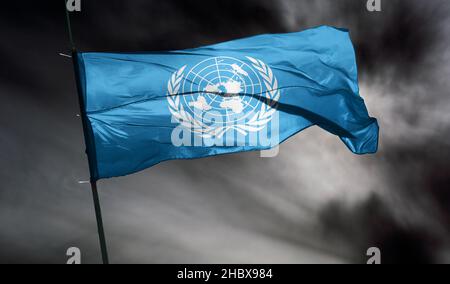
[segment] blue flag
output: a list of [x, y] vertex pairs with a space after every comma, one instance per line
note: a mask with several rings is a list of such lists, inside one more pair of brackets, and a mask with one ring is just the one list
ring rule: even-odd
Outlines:
[[358, 154], [376, 153], [377, 149], [379, 128], [376, 119], [370, 117], [359, 92], [355, 54], [348, 31], [324, 26], [296, 33], [261, 35], [193, 49], [178, 51], [139, 53], [77, 53], [75, 60], [84, 119], [87, 149], [92, 180], [130, 174], [152, 166], [160, 162], [173, 159], [189, 159], [236, 152], [270, 149], [302, 130], [315, 125], [339, 137], [352, 152]]

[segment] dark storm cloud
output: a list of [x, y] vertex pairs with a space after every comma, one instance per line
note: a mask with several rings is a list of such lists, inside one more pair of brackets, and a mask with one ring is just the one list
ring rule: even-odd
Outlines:
[[[333, 202], [326, 207], [321, 216], [327, 233], [331, 239], [337, 239], [336, 246], [341, 245], [338, 240], [344, 240], [352, 242], [356, 252], [367, 250], [369, 244], [380, 249], [383, 253], [382, 255], [383, 263], [387, 264], [402, 263], [414, 263], [423, 264], [440, 262], [434, 257], [434, 252], [438, 250], [440, 244], [437, 238], [433, 235], [424, 227], [412, 226], [412, 227], [401, 224], [393, 218], [393, 213], [387, 205], [377, 195], [372, 195], [366, 201], [359, 204], [353, 208], [347, 208], [341, 203], [337, 202]], [[354, 262], [360, 263], [364, 263], [365, 257], [359, 253], [355, 253], [352, 257]]]
[[[380, 96], [376, 104], [369, 104], [369, 109], [375, 109], [375, 116], [379, 117], [382, 131], [382, 141], [378, 164], [383, 168], [386, 179], [378, 184], [379, 189], [367, 197], [367, 201], [351, 206], [333, 201], [323, 209], [323, 220], [326, 234], [337, 235], [337, 239], [362, 245], [359, 251], [370, 242], [387, 252], [384, 256], [385, 262], [413, 262], [426, 263], [443, 261], [434, 253], [444, 251], [448, 244], [448, 196], [450, 163], [449, 124], [447, 113], [450, 108], [448, 97], [449, 82], [439, 79], [448, 76], [449, 5], [444, 1], [390, 1], [383, 4], [383, 13], [370, 15], [357, 1], [334, 1], [334, 5], [312, 3], [309, 7], [321, 11], [312, 19], [304, 20], [302, 13], [294, 15], [287, 22], [292, 25], [310, 25], [327, 19], [331, 13], [336, 15], [329, 24], [349, 27], [356, 47], [362, 82], [366, 86], [362, 91], [362, 96], [371, 100], [374, 95]], [[286, 1], [292, 4], [297, 1]]]
[[384, 10], [380, 13], [370, 13], [366, 9], [363, 1], [305, 1], [285, 0], [280, 2], [286, 3], [285, 12], [289, 15], [286, 20], [287, 26], [292, 30], [296, 30], [299, 26], [304, 27], [326, 24], [349, 28], [353, 41], [356, 46], [359, 65], [372, 75], [379, 72], [385, 72], [395, 68], [396, 74], [396, 79], [402, 79], [408, 75], [414, 75], [421, 70], [416, 67], [422, 64], [435, 52], [435, 47], [441, 47], [443, 38], [449, 33], [442, 26], [448, 22], [449, 6], [447, 2], [438, 0], [430, 1], [412, 1], [394, 0], [386, 1], [382, 6]]
[[[450, 125], [449, 74], [450, 50], [449, 1], [383, 0], [383, 12], [374, 15], [365, 10], [365, 1], [307, 1], [291, 0], [269, 1], [137, 1], [84, 1], [81, 13], [72, 15], [76, 44], [82, 50], [121, 51], [141, 51], [188, 48], [260, 33], [296, 31], [323, 24], [349, 28], [356, 47], [361, 78], [361, 94], [366, 99], [371, 114], [379, 118], [382, 133], [380, 153], [366, 157], [353, 156], [335, 139], [316, 129], [306, 131], [281, 147], [280, 157], [260, 160], [255, 152], [191, 161], [172, 161], [129, 177], [103, 181], [100, 185], [107, 234], [113, 262], [199, 262], [364, 262], [365, 250], [370, 246], [380, 246], [385, 262], [448, 262], [449, 220]], [[70, 60], [58, 56], [57, 52], [69, 52], [61, 4], [49, 1], [6, 2], [0, 11], [0, 34], [3, 39], [0, 49], [0, 95], [3, 100], [0, 118], [0, 146], [0, 177], [2, 181], [0, 193], [0, 262], [64, 262], [66, 248], [76, 245], [82, 249], [84, 262], [99, 262], [95, 223], [89, 189], [76, 181], [88, 177], [83, 151], [80, 121], [76, 118], [77, 106]]]
[[[274, 12], [275, 3], [271, 1], [260, 1], [218, 0], [209, 2], [186, 0], [182, 1], [92, 1], [84, 3], [84, 10], [97, 12], [93, 13], [83, 13], [74, 17], [76, 37], [80, 42], [81, 48], [99, 50], [106, 50], [117, 49], [121, 51], [152, 50], [160, 50], [190, 48], [200, 45], [232, 39], [265, 32], [275, 32], [283, 30], [280, 14]], [[84, 42], [89, 43], [83, 47]]]

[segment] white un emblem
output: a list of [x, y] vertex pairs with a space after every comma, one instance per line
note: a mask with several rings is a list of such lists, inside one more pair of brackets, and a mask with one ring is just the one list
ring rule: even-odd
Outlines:
[[168, 83], [168, 94], [167, 98], [170, 110], [175, 120], [182, 126], [194, 133], [205, 138], [220, 138], [229, 131], [236, 131], [245, 136], [250, 132], [257, 132], [265, 128], [272, 119], [280, 94], [278, 87], [278, 82], [269, 66], [259, 60], [249, 57], [247, 62], [231, 57], [213, 57], [200, 62], [189, 70], [184, 66], [173, 74]]

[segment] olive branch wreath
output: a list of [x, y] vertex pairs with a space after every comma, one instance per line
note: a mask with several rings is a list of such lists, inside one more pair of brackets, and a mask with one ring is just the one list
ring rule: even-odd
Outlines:
[[186, 112], [183, 105], [180, 101], [179, 91], [181, 86], [181, 83], [187, 64], [172, 74], [167, 86], [168, 92], [167, 98], [170, 112], [180, 125], [205, 138], [209, 138], [216, 137], [221, 138], [228, 130], [233, 129], [245, 136], [250, 132], [256, 132], [262, 130], [272, 119], [272, 117], [276, 110], [278, 101], [280, 97], [280, 91], [278, 88], [278, 81], [275, 77], [271, 68], [260, 60], [251, 57], [247, 57], [252, 63], [252, 65], [263, 79], [264, 84], [267, 89], [265, 93], [266, 102], [262, 104], [260, 111], [256, 112], [245, 124], [229, 125], [230, 126], [218, 125], [208, 125], [201, 121], [196, 119], [190, 113]]

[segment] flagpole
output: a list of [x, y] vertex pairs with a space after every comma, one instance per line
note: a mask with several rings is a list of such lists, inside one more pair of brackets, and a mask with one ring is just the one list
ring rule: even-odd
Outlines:
[[97, 183], [96, 181], [92, 181], [90, 182], [93, 195], [94, 204], [97, 222], [99, 239], [100, 243], [102, 256], [103, 264], [109, 264], [108, 252], [107, 251], [106, 240], [103, 225], [102, 215], [101, 210], [99, 197], [97, 187]]
[[[75, 76], [80, 110], [80, 114], [82, 121], [83, 131], [86, 147], [88, 147], [87, 131], [89, 131], [85, 108], [85, 105], [80, 84], [79, 71], [77, 50], [74, 43], [71, 26], [69, 13], [67, 9], [67, 4], [66, 0], [64, 0], [64, 6], [66, 13], [67, 31], [68, 29], [70, 43], [72, 51], [72, 59], [75, 72]], [[102, 257], [103, 264], [109, 264], [109, 260], [104, 229], [99, 196], [98, 191], [97, 184], [97, 180], [91, 176], [90, 181], [91, 190], [92, 190], [94, 206], [97, 224], [98, 233]], [[92, 174], [92, 171], [91, 167], [92, 163], [91, 161], [92, 157], [87, 150], [87, 154], [89, 162], [89, 169]]]

